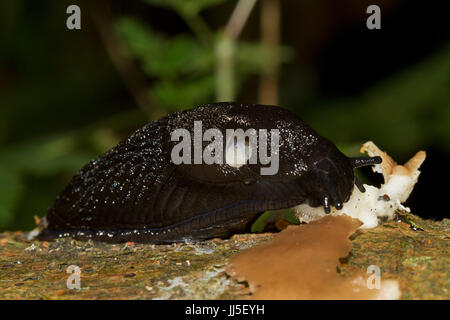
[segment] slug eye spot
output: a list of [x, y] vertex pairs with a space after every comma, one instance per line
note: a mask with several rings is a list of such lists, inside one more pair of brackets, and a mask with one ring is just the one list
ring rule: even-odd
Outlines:
[[245, 141], [239, 140], [235, 137], [231, 137], [233, 138], [227, 141], [225, 153], [225, 160], [228, 165], [235, 168], [239, 168], [247, 163], [248, 159], [249, 160], [253, 150], [247, 139]]

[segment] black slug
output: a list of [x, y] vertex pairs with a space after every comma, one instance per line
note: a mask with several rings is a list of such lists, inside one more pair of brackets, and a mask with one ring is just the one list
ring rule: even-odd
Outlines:
[[[130, 241], [152, 243], [169, 243], [190, 240], [201, 240], [216, 237], [228, 237], [233, 234], [243, 232], [263, 211], [289, 208], [305, 202], [312, 206], [323, 205], [326, 212], [330, 212], [330, 205], [340, 209], [350, 196], [355, 184], [363, 191], [363, 186], [355, 179], [353, 168], [382, 162], [380, 158], [348, 158], [336, 148], [334, 144], [319, 135], [293, 113], [280, 107], [231, 103], [216, 103], [174, 113], [146, 125], [103, 155], [87, 164], [72, 179], [49, 210], [39, 238], [45, 240], [67, 236], [82, 240], [89, 239], [112, 242]], [[231, 162], [207, 164], [203, 161], [199, 164], [189, 163], [175, 164], [171, 155], [179, 140], [173, 141], [172, 134], [175, 129], [185, 129], [195, 141], [195, 121], [201, 121], [203, 133], [208, 129], [217, 129], [225, 135], [227, 129], [257, 130], [267, 129], [267, 154], [274, 152], [272, 160], [278, 157], [276, 174], [262, 174], [262, 169], [271, 165], [259, 161], [238, 166]], [[268, 132], [279, 132], [278, 147], [271, 142], [276, 140]], [[214, 140], [201, 142], [201, 147], [206, 148]], [[258, 150], [264, 137], [259, 135]], [[193, 147], [191, 156], [198, 151]], [[224, 154], [228, 144], [224, 141]], [[187, 156], [183, 151], [180, 155]]]

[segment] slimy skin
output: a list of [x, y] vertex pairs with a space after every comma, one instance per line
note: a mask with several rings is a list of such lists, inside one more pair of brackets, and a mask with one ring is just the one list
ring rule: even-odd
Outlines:
[[[46, 219], [46, 226], [38, 237], [43, 240], [67, 236], [82, 240], [90, 239], [117, 243], [129, 241], [158, 244], [185, 241], [196, 241], [217, 237], [225, 238], [237, 233], [245, 232], [254, 220], [264, 211], [290, 208], [305, 202], [314, 207], [323, 205], [327, 213], [332, 205], [338, 209], [349, 199], [355, 184], [354, 167], [382, 162], [379, 157], [350, 159], [340, 152], [333, 143], [319, 135], [293, 113], [281, 107], [230, 103], [216, 103], [174, 113], [146, 125], [103, 155], [84, 166], [72, 179], [49, 210]], [[261, 164], [247, 164], [240, 166], [231, 166], [227, 164], [174, 164], [171, 160], [171, 150], [177, 142], [171, 141], [171, 133], [178, 128], [187, 129], [193, 138], [194, 121], [202, 121], [203, 128], [216, 128], [223, 132], [227, 129], [278, 129], [280, 134], [279, 169], [275, 175], [260, 175]], [[204, 147], [210, 142], [203, 142]]]

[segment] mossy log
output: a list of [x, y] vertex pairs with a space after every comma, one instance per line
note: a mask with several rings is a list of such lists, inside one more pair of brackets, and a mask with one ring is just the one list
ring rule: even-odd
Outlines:
[[[226, 240], [217, 239], [196, 243], [187, 243], [168, 245], [134, 244], [108, 244], [97, 242], [81, 242], [70, 239], [60, 239], [50, 242], [26, 240], [27, 232], [6, 232], [0, 234], [0, 299], [245, 299], [249, 297], [246, 283], [238, 283], [223, 272], [227, 263], [235, 254], [276, 236], [270, 233], [236, 235]], [[421, 219], [411, 214], [404, 214], [399, 221], [387, 222], [373, 229], [359, 230], [351, 237], [353, 248], [349, 256], [342, 260], [337, 272], [346, 277], [357, 271], [366, 270], [369, 265], [380, 266], [382, 279], [398, 279], [403, 299], [450, 299], [450, 279], [450, 220], [434, 221]], [[67, 283], [70, 276], [66, 269], [73, 264], [80, 268], [80, 289], [69, 289]]]

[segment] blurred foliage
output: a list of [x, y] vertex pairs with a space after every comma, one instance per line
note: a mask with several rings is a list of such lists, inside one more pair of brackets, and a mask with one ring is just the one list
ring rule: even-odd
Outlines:
[[[169, 8], [179, 14], [192, 29], [192, 33], [169, 36], [154, 30], [134, 16], [121, 17], [117, 22], [117, 29], [127, 44], [132, 54], [140, 63], [142, 69], [149, 78], [154, 80], [149, 91], [155, 106], [167, 111], [174, 111], [214, 100], [215, 94], [215, 69], [217, 65], [216, 51], [220, 40], [221, 30], [213, 32], [209, 26], [205, 23], [199, 14], [202, 10], [221, 3], [224, 0], [172, 0], [168, 1], [158, 0], [147, 0], [146, 2], [151, 4]], [[235, 57], [236, 78], [233, 86], [239, 88], [244, 81], [250, 76], [267, 72], [267, 61], [271, 58], [269, 50], [259, 43], [239, 41], [236, 48]], [[287, 62], [292, 56], [292, 50], [287, 47], [280, 47], [281, 62]]]
[[[113, 146], [123, 137], [145, 122], [146, 116], [136, 110], [121, 111], [121, 106], [112, 108], [103, 102], [97, 103], [100, 96], [107, 96], [106, 91], [115, 85], [110, 79], [118, 79], [106, 68], [104, 56], [100, 59], [92, 55], [92, 51], [79, 51], [65, 50], [66, 46], [88, 48], [93, 45], [80, 33], [67, 33], [55, 12], [64, 12], [69, 1], [63, 1], [57, 4], [45, 2], [40, 8], [24, 1], [7, 0], [1, 6], [16, 16], [2, 20], [10, 24], [4, 43], [8, 50], [1, 58], [23, 67], [20, 71], [28, 82], [21, 83], [8, 92], [2, 92], [4, 106], [0, 110], [0, 135], [5, 137], [3, 145], [0, 140], [0, 229], [33, 228], [33, 215], [43, 216], [57, 195], [68, 181], [85, 163]], [[186, 108], [214, 100], [216, 59], [214, 50], [222, 30], [212, 31], [200, 15], [201, 11], [219, 4], [225, 0], [148, 0], [142, 2], [174, 10], [192, 30], [172, 36], [154, 30], [137, 17], [124, 15], [117, 17], [116, 24], [117, 31], [151, 83], [149, 90], [152, 100], [152, 116]], [[266, 72], [267, 50], [258, 42], [238, 42], [236, 52], [236, 88], [250, 76]], [[39, 27], [56, 36], [44, 40], [33, 19], [47, 21]], [[49, 48], [54, 46], [55, 40], [63, 54], [48, 61]], [[283, 61], [287, 61], [291, 52], [288, 48], [280, 48]], [[20, 36], [23, 42], [19, 46], [12, 33]], [[84, 70], [94, 70], [87, 78]], [[22, 23], [27, 16], [33, 16], [27, 23]], [[67, 100], [63, 109], [57, 104]], [[76, 95], [77, 99], [71, 100], [66, 97]], [[47, 71], [58, 66], [62, 67], [51, 72]], [[32, 55], [27, 49], [34, 46]], [[98, 104], [96, 110], [91, 107]], [[20, 130], [15, 124], [20, 123]]]
[[[450, 46], [445, 46], [440, 51], [429, 58], [384, 80], [365, 91], [362, 95], [336, 101], [320, 101], [313, 107], [305, 111], [302, 117], [307, 117], [310, 124], [324, 136], [333, 137], [333, 141], [341, 143], [341, 149], [352, 155], [359, 152], [359, 146], [369, 138], [398, 160], [405, 161], [420, 149], [425, 149], [430, 146], [438, 147], [448, 152], [450, 147]], [[323, 121], [325, 117], [334, 121]], [[354, 141], [353, 146], [348, 143]]]
[[211, 6], [219, 4], [226, 0], [145, 0], [148, 4], [156, 5], [173, 9], [175, 11], [183, 16], [194, 17], [198, 15], [202, 10], [206, 9]]
[[[222, 40], [223, 28], [212, 27], [205, 18], [209, 15], [229, 17], [231, 10], [222, 10], [231, 1], [219, 0], [135, 0], [146, 7], [176, 13], [187, 27], [178, 32], [162, 30], [147, 21], [144, 14], [125, 12], [116, 16], [115, 28], [149, 83], [148, 90], [152, 103], [152, 115], [146, 114], [135, 106], [120, 77], [102, 47], [95, 29], [83, 11], [83, 29], [79, 32], [70, 32], [64, 28], [66, 6], [78, 2], [69, 0], [51, 1], [3, 0], [0, 4], [0, 35], [2, 43], [0, 53], [0, 229], [30, 229], [34, 227], [33, 215], [44, 216], [57, 195], [73, 176], [84, 164], [110, 148], [123, 138], [148, 121], [152, 117], [216, 100], [217, 48]], [[348, 155], [357, 155], [362, 142], [371, 139], [401, 163], [419, 149], [438, 148], [450, 155], [450, 46], [444, 46], [431, 55], [391, 74], [360, 94], [341, 98], [324, 98], [325, 94], [316, 88], [314, 67], [295, 59], [293, 47], [279, 47], [281, 63], [287, 64], [280, 72], [311, 69], [310, 75], [305, 71], [288, 83], [281, 81], [281, 104], [295, 112], [321, 134], [331, 139]], [[235, 84], [236, 100], [243, 96], [243, 90], [255, 76], [267, 73], [271, 54], [260, 42], [243, 36], [235, 45]], [[245, 97], [256, 102], [254, 96], [245, 91]], [[298, 30], [287, 30], [297, 37]], [[255, 229], [260, 230], [264, 225], [256, 224]], [[368, 61], [367, 73], [372, 72]], [[295, 95], [301, 92], [304, 96], [300, 98]]]
[[179, 104], [195, 105], [212, 98], [214, 91], [214, 78], [211, 72], [214, 62], [214, 58], [207, 48], [203, 48], [192, 35], [184, 34], [171, 38], [150, 29], [133, 17], [124, 17], [118, 21], [118, 28], [121, 34], [127, 42], [132, 53], [141, 63], [142, 69], [146, 75], [156, 80], [150, 91], [155, 102], [161, 108], [172, 111], [184, 107]]

